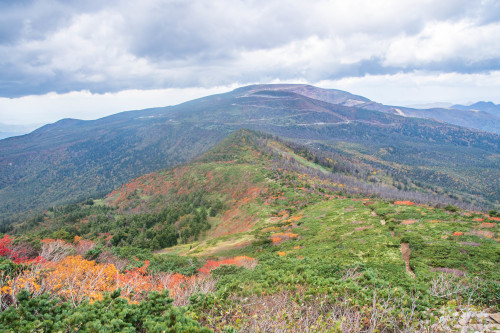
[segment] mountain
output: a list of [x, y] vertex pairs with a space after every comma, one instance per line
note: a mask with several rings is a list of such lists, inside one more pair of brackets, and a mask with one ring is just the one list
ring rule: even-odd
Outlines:
[[264, 89], [271, 89], [286, 90], [312, 98], [339, 105], [348, 106], [352, 106], [363, 109], [393, 114], [408, 117], [432, 119], [464, 127], [477, 129], [494, 133], [500, 134], [500, 106], [494, 104], [490, 102], [481, 102], [474, 104], [469, 107], [457, 106], [452, 106], [449, 108], [436, 107], [423, 109], [385, 105], [370, 100], [361, 96], [354, 95], [343, 91], [331, 89], [319, 89], [308, 85], [288, 87], [284, 88], [278, 85], [277, 87], [267, 87]]
[[[367, 201], [391, 202], [398, 201], [442, 206], [454, 204], [460, 202], [413, 184], [410, 189], [402, 190], [393, 176], [383, 170], [341, 155], [320, 151], [292, 142], [283, 141], [267, 134], [246, 130], [237, 130], [207, 152], [188, 163], [172, 168], [139, 176], [107, 194], [103, 199], [87, 200], [65, 206], [52, 207], [34, 218], [13, 225], [8, 233], [21, 234], [38, 234], [42, 237], [50, 237], [63, 230], [71, 240], [76, 235], [94, 238], [107, 234], [113, 246], [130, 246], [158, 250], [171, 247], [178, 244], [192, 244], [201, 239], [209, 241], [219, 237], [246, 234], [280, 207], [279, 211], [300, 212], [313, 203], [332, 200], [370, 197]], [[200, 253], [200, 248], [194, 247], [189, 253]]]
[[452, 109], [456, 109], [460, 110], [478, 112], [484, 112], [495, 115], [499, 116], [500, 114], [500, 104], [495, 104], [491, 102], [480, 101], [470, 105], [459, 105], [461, 104], [451, 106]]
[[[0, 140], [0, 210], [4, 219], [29, 210], [38, 211], [49, 206], [104, 194], [121, 184], [139, 175], [184, 163], [205, 152], [229, 134], [242, 127], [262, 131], [298, 142], [314, 148], [345, 155], [394, 174], [400, 183], [420, 182], [438, 192], [446, 193], [474, 205], [495, 205], [499, 199], [499, 159], [500, 136], [426, 119], [420, 119], [325, 102], [329, 100], [351, 105], [361, 98], [351, 94], [301, 85], [258, 85], [240, 88], [228, 93], [210, 96], [174, 106], [126, 112], [91, 121], [67, 119], [45, 126], [27, 135]], [[302, 95], [307, 94], [323, 100]]]
[[[500, 284], [499, 257], [500, 213], [462, 210], [444, 202], [451, 199], [415, 187], [410, 191], [400, 190], [390, 174], [355, 159], [248, 130], [238, 130], [189, 163], [135, 178], [99, 199], [50, 208], [34, 218], [15, 224], [1, 240], [0, 262], [4, 268], [3, 275], [1, 324], [8, 331], [28, 331], [38, 327], [63, 329], [89, 327], [97, 331], [109, 323], [114, 332], [126, 327], [131, 331], [156, 331], [171, 327], [180, 332], [270, 332], [355, 332], [366, 331], [395, 332], [439, 332], [444, 327], [465, 331], [468, 324], [463, 318], [472, 318], [472, 327], [495, 332], [500, 326], [495, 323], [499, 309]], [[177, 310], [164, 313], [165, 303]], [[170, 291], [162, 297], [151, 292], [165, 291]]]

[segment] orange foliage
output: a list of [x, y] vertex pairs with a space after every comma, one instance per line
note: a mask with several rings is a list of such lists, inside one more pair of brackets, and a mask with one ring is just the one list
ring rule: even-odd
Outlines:
[[480, 222], [484, 221], [484, 218], [474, 218], [473, 221]]
[[234, 258], [225, 259], [218, 261], [208, 260], [206, 264], [197, 271], [203, 274], [208, 274], [211, 270], [216, 268], [222, 265], [232, 265], [243, 266], [249, 268], [255, 267], [256, 259], [245, 256], [238, 256]]
[[286, 232], [286, 233], [281, 232], [279, 233], [273, 234], [271, 237], [273, 244], [279, 244], [285, 241], [290, 239], [294, 239], [298, 237], [298, 234]]
[[489, 220], [500, 221], [500, 217], [489, 217]]
[[[35, 295], [39, 295], [45, 292], [55, 294], [69, 301], [75, 306], [86, 300], [92, 302], [102, 299], [104, 294], [121, 288], [121, 296], [133, 304], [142, 300], [149, 292], [169, 289], [177, 305], [186, 305], [190, 295], [196, 292], [207, 292], [215, 287], [215, 280], [210, 277], [211, 270], [222, 265], [235, 265], [253, 269], [257, 263], [256, 259], [244, 256], [239, 256], [218, 261], [210, 260], [199, 270], [200, 274], [189, 277], [178, 273], [172, 274], [163, 273], [151, 274], [147, 270], [150, 261], [145, 261], [142, 266], [121, 272], [112, 263], [99, 263], [85, 259], [80, 255], [67, 256], [69, 250], [74, 249], [78, 254], [96, 246], [92, 241], [76, 238], [75, 243], [70, 244], [60, 240], [47, 239], [42, 241], [42, 253], [52, 261], [42, 260], [21, 261], [25, 263], [37, 263], [19, 274], [0, 281], [0, 301], [3, 294], [15, 296], [19, 291], [24, 289]], [[0, 255], [14, 259], [20, 259], [10, 248], [11, 240], [7, 235], [0, 240]]]
[[285, 256], [286, 256], [286, 253], [284, 252], [279, 251], [277, 252], [280, 257]]
[[454, 236], [463, 236], [463, 232], [455, 232], [451, 235]]
[[496, 223], [492, 223], [484, 222], [480, 225], [480, 227], [487, 228], [494, 228], [496, 225]]
[[114, 265], [97, 263], [93, 261], [84, 260], [81, 256], [69, 256], [56, 263], [50, 263], [46, 266], [51, 269], [45, 280], [48, 290], [57, 294], [70, 301], [75, 305], [80, 304], [84, 299], [88, 299], [92, 302], [93, 301], [102, 299], [104, 292], [112, 292], [116, 287], [116, 279], [118, 275], [118, 271]]
[[397, 205], [414, 205], [416, 204], [410, 201], [395, 201], [394, 204]]

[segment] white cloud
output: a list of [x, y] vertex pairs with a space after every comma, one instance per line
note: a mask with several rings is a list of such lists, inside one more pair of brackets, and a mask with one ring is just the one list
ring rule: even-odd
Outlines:
[[385, 64], [390, 65], [406, 66], [437, 62], [441, 62], [451, 59], [464, 59], [465, 62], [474, 62], [491, 59], [500, 59], [500, 43], [494, 41], [500, 36], [500, 21], [483, 26], [476, 26], [468, 21], [464, 20], [459, 22], [433, 22], [428, 24], [418, 35], [396, 38], [391, 44], [385, 58]]
[[[119, 91], [125, 89], [210, 86], [268, 79], [295, 79], [315, 80], [364, 75], [375, 71], [367, 63], [371, 62], [379, 73], [387, 65], [387, 72], [394, 72], [394, 66], [410, 71], [432, 62], [452, 62], [453, 71], [471, 72], [470, 62], [498, 60], [498, 22], [487, 9], [494, 11], [497, 7], [494, 1], [471, 2], [466, 0], [371, 0], [334, 1], [323, 0], [308, 2], [294, 0], [284, 3], [278, 0], [224, 1], [167, 1], [161, 0], [92, 2], [89, 6], [48, 0], [27, 5], [25, 17], [20, 9], [4, 8], [15, 17], [8, 25], [0, 26], [0, 79], [4, 96], [89, 89], [95, 92]], [[53, 6], [55, 16], [53, 24], [45, 23]], [[2, 41], [2, 28], [8, 37]], [[10, 27], [20, 22], [17, 30]]]
[[[324, 0], [312, 1], [290, 0], [216, 0], [212, 1], [142, 0], [72, 2], [52, 0], [4, 5], [0, 1], [0, 96], [27, 96], [20, 98], [0, 100], [0, 121], [23, 122], [30, 118], [29, 109], [37, 120], [45, 115], [53, 122], [59, 117], [93, 118], [118, 111], [173, 103], [168, 98], [162, 99], [160, 92], [167, 88], [176, 88], [179, 93], [191, 88], [209, 92], [213, 88], [247, 84], [255, 82], [329, 82], [347, 90], [362, 91], [370, 98], [384, 102], [408, 101], [421, 102], [447, 99], [458, 102], [462, 95], [468, 100], [491, 99], [498, 95], [497, 73], [500, 69], [500, 2], [496, 0], [471, 1], [467, 0]], [[491, 86], [481, 86], [480, 80], [490, 82]], [[150, 97], [150, 104], [145, 96], [151, 93], [156, 97]], [[13, 112], [12, 106], [23, 112]]]

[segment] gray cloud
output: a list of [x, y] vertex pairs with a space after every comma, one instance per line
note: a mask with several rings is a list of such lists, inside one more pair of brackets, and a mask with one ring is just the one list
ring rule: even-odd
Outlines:
[[132, 1], [44, 1], [0, 2], [0, 96], [9, 97], [86, 89], [100, 93], [124, 90], [178, 87], [208, 87], [235, 83], [264, 82], [278, 79], [314, 82], [352, 77], [412, 72], [416, 70], [463, 73], [482, 73], [500, 69], [500, 45], [497, 41], [500, 31], [500, 6], [498, 1], [447, 0], [423, 2], [418, 0], [340, 1], [228, 1], [221, 0], [167, 1], [154, 0]]

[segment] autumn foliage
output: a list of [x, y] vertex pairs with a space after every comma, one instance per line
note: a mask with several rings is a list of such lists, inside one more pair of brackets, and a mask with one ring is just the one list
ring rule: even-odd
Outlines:
[[187, 276], [177, 273], [160, 273], [152, 274], [148, 271], [149, 261], [144, 261], [142, 266], [122, 271], [118, 270], [114, 264], [85, 259], [82, 255], [67, 255], [71, 252], [76, 253], [95, 247], [92, 242], [78, 238], [71, 244], [58, 240], [46, 239], [42, 241], [42, 253], [48, 260], [41, 257], [34, 260], [26, 260], [12, 249], [10, 236], [6, 236], [0, 240], [0, 256], [16, 262], [26, 264], [25, 268], [14, 274], [5, 274], [0, 270], [0, 306], [4, 309], [15, 302], [15, 296], [22, 290], [27, 290], [30, 294], [39, 295], [46, 293], [57, 296], [70, 302], [73, 306], [77, 306], [85, 300], [92, 302], [103, 300], [105, 295], [119, 289], [122, 297], [130, 303], [136, 304], [146, 299], [148, 294], [153, 291], [160, 292], [167, 289], [177, 305], [185, 304], [190, 295], [195, 292], [208, 291], [215, 287], [215, 282], [210, 274], [211, 270], [222, 265], [234, 265], [252, 268], [257, 264], [255, 259], [243, 256], [216, 261], [210, 259], [199, 271], [199, 275]]
[[274, 234], [271, 236], [272, 242], [275, 246], [276, 245], [288, 240], [297, 238], [299, 234], [287, 232], [281, 232], [279, 233]]
[[241, 266], [249, 268], [253, 268], [256, 264], [256, 260], [252, 258], [245, 256], [236, 256], [238, 257], [228, 259], [220, 260], [221, 261], [208, 260], [206, 264], [201, 268], [198, 271], [202, 274], [209, 274], [211, 270], [216, 268], [222, 265], [234, 265]]
[[395, 201], [394, 204], [397, 205], [415, 205], [415, 203], [410, 201]]

